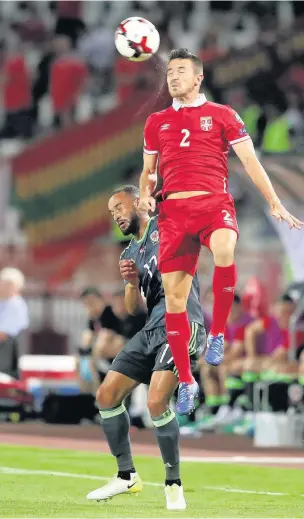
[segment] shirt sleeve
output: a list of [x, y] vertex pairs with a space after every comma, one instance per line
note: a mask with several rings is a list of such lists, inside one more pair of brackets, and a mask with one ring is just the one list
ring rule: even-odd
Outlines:
[[88, 329], [92, 331], [93, 332], [95, 331], [94, 324], [93, 320], [90, 319], [88, 322]]
[[115, 315], [111, 307], [110, 306], [106, 308], [102, 317], [102, 327], [113, 331], [118, 334], [122, 334], [122, 323], [120, 319]]
[[223, 113], [224, 133], [225, 138], [231, 145], [250, 139], [249, 133], [248, 134], [244, 123], [238, 113], [229, 106], [226, 106]]
[[8, 304], [5, 310], [1, 315], [0, 324], [0, 331], [12, 337], [16, 337], [24, 330], [28, 328], [29, 324], [28, 308], [24, 301], [20, 301], [20, 302], [12, 304]]
[[153, 118], [150, 116], [147, 120], [144, 129], [144, 153], [149, 154], [158, 154], [159, 150], [159, 144], [157, 131], [155, 123], [153, 122]]

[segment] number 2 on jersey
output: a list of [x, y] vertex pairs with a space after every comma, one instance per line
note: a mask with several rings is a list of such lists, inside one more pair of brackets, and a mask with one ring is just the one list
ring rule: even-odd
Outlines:
[[187, 140], [190, 136], [190, 131], [187, 129], [182, 129], [181, 132], [184, 135], [180, 143], [180, 147], [188, 147], [190, 146], [190, 142], [191, 141]]

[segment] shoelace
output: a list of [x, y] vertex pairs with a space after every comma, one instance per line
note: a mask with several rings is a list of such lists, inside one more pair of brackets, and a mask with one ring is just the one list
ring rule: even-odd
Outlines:
[[[190, 400], [192, 396], [194, 398], [192, 393], [190, 389], [190, 385], [188, 384], [181, 384], [180, 392], [179, 401], [182, 402], [189, 400], [189, 398], [190, 395]], [[188, 394], [190, 391], [190, 394], [188, 397]]]
[[216, 337], [218, 338], [213, 339], [213, 341], [211, 345], [210, 346], [211, 350], [219, 356], [222, 356], [223, 352], [222, 351], [222, 341], [220, 337]]

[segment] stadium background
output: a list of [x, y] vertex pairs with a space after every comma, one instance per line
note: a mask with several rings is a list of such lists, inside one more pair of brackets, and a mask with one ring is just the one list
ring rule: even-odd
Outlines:
[[[78, 296], [84, 288], [92, 285], [100, 289], [109, 304], [114, 304], [114, 294], [122, 288], [118, 267], [118, 257], [123, 246], [122, 237], [109, 218], [106, 201], [112, 189], [123, 183], [137, 183], [142, 161], [142, 132], [145, 119], [151, 112], [166, 107], [169, 101], [164, 86], [164, 60], [169, 49], [183, 46], [200, 55], [204, 65], [205, 80], [203, 87], [208, 99], [232, 105], [243, 118], [270, 177], [281, 200], [292, 213], [304, 220], [304, 117], [304, 38], [303, 34], [304, 10], [300, 2], [155, 2], [85, 2], [79, 1], [39, 2], [0, 2], [2, 85], [2, 128], [0, 132], [0, 249], [0, 267], [11, 266], [19, 268], [26, 276], [25, 296], [30, 310], [30, 327], [20, 343], [20, 354], [76, 354], [87, 317]], [[231, 153], [230, 162], [230, 190], [236, 200], [241, 235], [236, 258], [239, 271], [238, 293], [260, 296], [272, 306], [289, 287], [304, 281], [304, 233], [290, 233], [285, 225], [278, 225], [269, 217], [266, 206], [246, 177], [241, 166]], [[136, 15], [146, 17], [158, 27], [161, 37], [161, 45], [158, 55], [142, 65], [131, 63], [116, 55], [113, 38], [114, 28], [124, 17]], [[203, 301], [211, 283], [212, 269], [209, 255], [202, 252], [199, 267]], [[59, 60], [65, 67], [55, 69]]]

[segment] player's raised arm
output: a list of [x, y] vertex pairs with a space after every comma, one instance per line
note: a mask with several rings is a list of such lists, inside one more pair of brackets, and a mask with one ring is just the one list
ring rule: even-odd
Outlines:
[[267, 201], [270, 207], [270, 214], [279, 220], [285, 220], [288, 224], [290, 228], [295, 228], [300, 230], [304, 223], [299, 220], [292, 215], [284, 208], [275, 192], [270, 180], [266, 172], [257, 157], [251, 139], [247, 139], [243, 141], [233, 144], [233, 149], [242, 163], [248, 175]]

